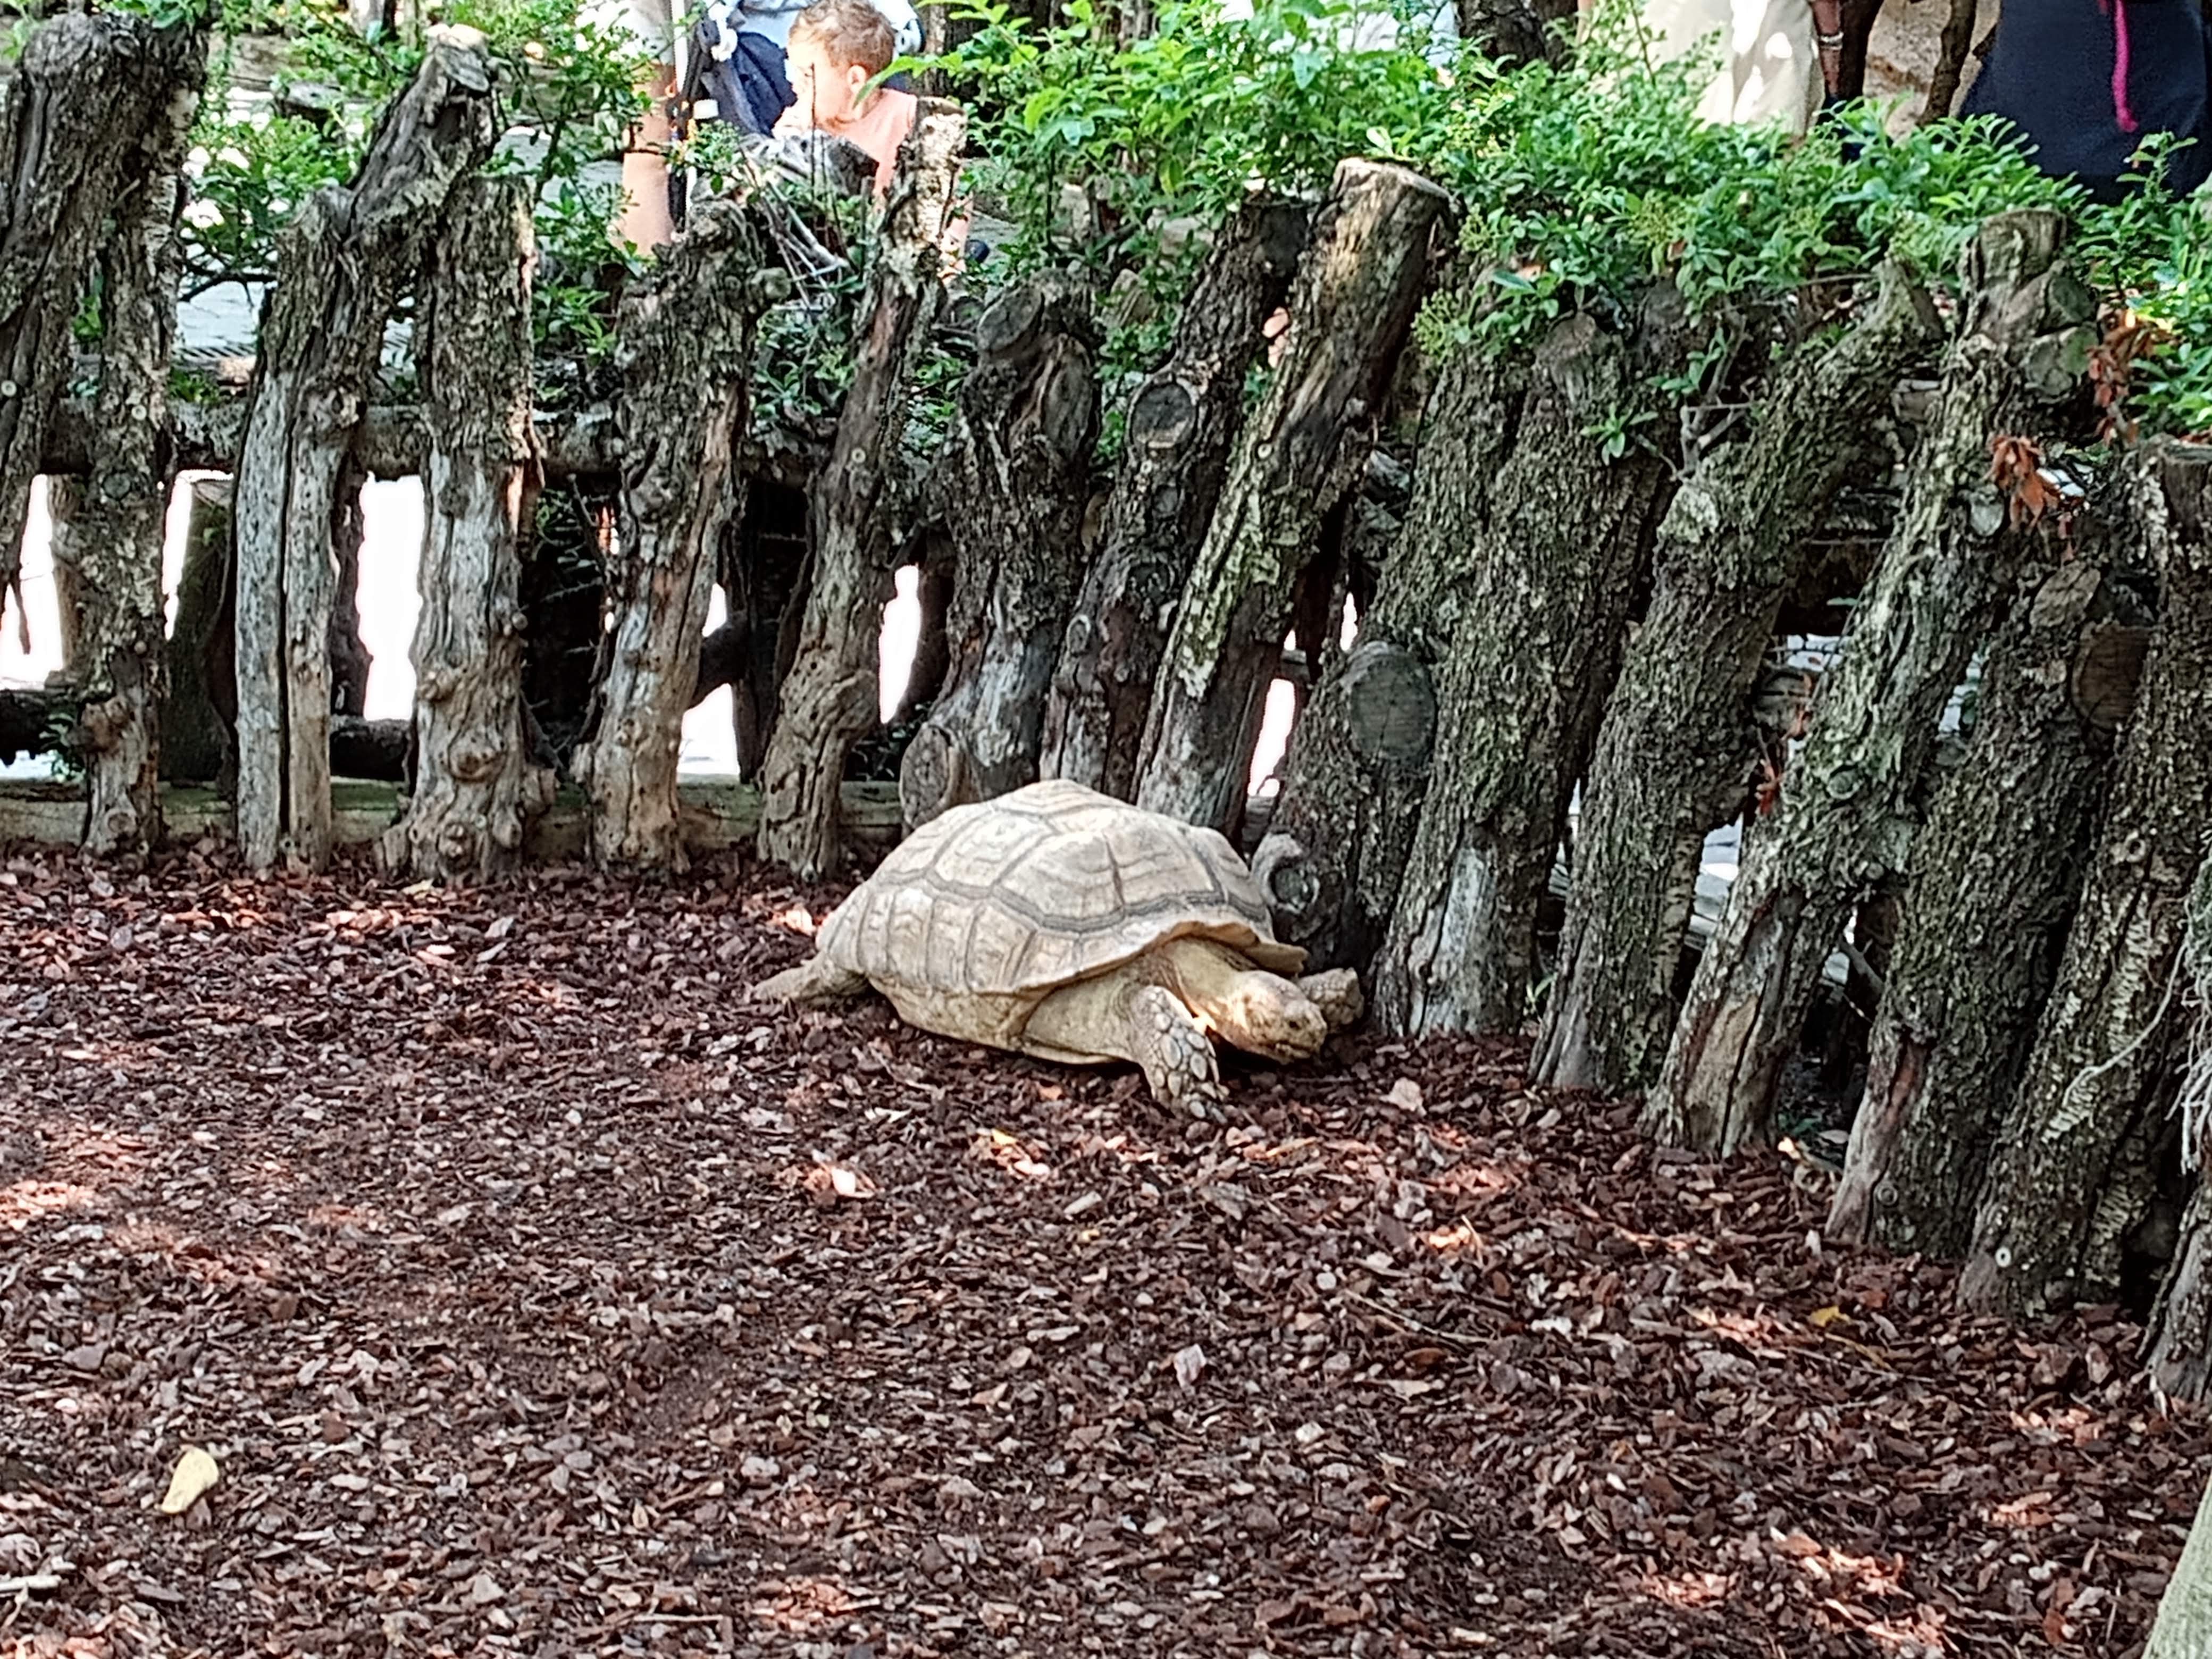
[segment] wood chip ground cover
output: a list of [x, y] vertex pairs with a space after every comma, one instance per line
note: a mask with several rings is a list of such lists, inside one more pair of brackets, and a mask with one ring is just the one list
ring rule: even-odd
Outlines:
[[[1774, 1153], [1715, 1167], [1653, 1152], [1621, 1107], [1528, 1092], [1512, 1044], [1391, 1048], [1355, 1035], [1295, 1072], [1231, 1066], [1241, 1127], [1207, 1130], [1164, 1118], [1125, 1074], [1062, 1072], [911, 1033], [873, 1004], [842, 1015], [762, 1013], [740, 990], [806, 950], [792, 912], [830, 902], [732, 868], [659, 889], [556, 872], [483, 894], [396, 890], [357, 870], [325, 880], [257, 884], [198, 854], [130, 878], [21, 857], [0, 874], [0, 1649], [14, 1654], [928, 1654], [2128, 1655], [2138, 1650], [2207, 1467], [2203, 1420], [2160, 1413], [2135, 1375], [2136, 1331], [2106, 1309], [2032, 1339], [1951, 1314], [1944, 1269], [1817, 1246], [1820, 1199]], [[186, 1447], [215, 1457], [220, 1482], [179, 1516], [158, 1510]]]

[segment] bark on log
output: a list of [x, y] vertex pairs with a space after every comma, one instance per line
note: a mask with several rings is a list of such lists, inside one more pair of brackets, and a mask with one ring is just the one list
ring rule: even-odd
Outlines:
[[343, 484], [395, 295], [417, 274], [453, 186], [483, 161], [495, 137], [490, 65], [474, 32], [439, 28], [413, 83], [384, 110], [354, 182], [311, 195], [281, 240], [277, 280], [265, 309], [234, 495], [237, 577], [238, 835], [248, 866], [267, 870], [283, 851], [310, 869], [325, 866], [331, 848], [328, 759], [336, 533], [346, 505]]
[[943, 684], [901, 761], [902, 812], [909, 832], [957, 803], [994, 798], [1036, 780], [1045, 701], [1083, 573], [1082, 521], [1098, 422], [1098, 392], [1087, 296], [1047, 278], [1004, 291], [977, 322], [978, 360], [964, 380], [952, 429], [928, 487], [931, 516], [943, 525], [951, 556], [952, 605], [945, 628], [950, 653]]
[[2069, 226], [2055, 213], [2013, 213], [1990, 219], [1966, 252], [1965, 318], [1949, 352], [1936, 414], [1915, 450], [1900, 516], [1837, 665], [1824, 679], [1803, 751], [1790, 767], [1771, 825], [1749, 845], [1717, 933], [1703, 956], [1643, 1121], [1659, 1139], [1724, 1153], [1765, 1133], [1782, 1077], [1829, 957], [1857, 902], [1903, 868], [1941, 714], [2014, 584], [2027, 544], [2008, 525], [2008, 502], [1991, 477], [1992, 444], [2039, 406], [2076, 390], [2094, 342], [2095, 298], [2057, 258]]
[[1959, 1285], [1962, 1300], [2033, 1319], [2074, 1300], [2101, 1300], [2118, 1283], [2121, 1243], [2149, 1198], [2126, 1147], [2145, 1127], [2164, 1119], [2171, 1091], [2171, 1043], [2183, 1010], [2181, 955], [2191, 895], [2212, 825], [2212, 450], [2175, 448], [2157, 452], [2144, 470], [2138, 501], [2161, 580], [2159, 619], [2116, 769], [2110, 800], [2053, 990], [1978, 1200], [1972, 1252]]
[[700, 643], [716, 576], [715, 554], [742, 501], [733, 447], [746, 422], [746, 392], [760, 314], [787, 292], [788, 276], [769, 263], [752, 212], [735, 203], [713, 203], [695, 217], [647, 280], [623, 300], [620, 326], [625, 468], [617, 542], [609, 583], [611, 622], [590, 736], [572, 757], [572, 769], [592, 803], [591, 858], [598, 866], [680, 872], [688, 867], [675, 795], [683, 716], [697, 678]]
[[901, 153], [863, 301], [867, 330], [840, 416], [834, 449], [812, 491], [814, 557], [793, 669], [785, 683], [763, 774], [763, 802], [759, 854], [812, 880], [836, 870], [841, 854], [837, 802], [846, 760], [856, 739], [877, 721], [880, 612], [890, 577], [891, 517], [906, 483], [897, 465], [907, 416], [908, 392], [919, 351], [945, 301], [941, 247], [954, 193], [966, 122], [957, 108], [926, 100]]
[[1685, 939], [1704, 838], [1741, 806], [1759, 743], [1750, 710], [1781, 605], [1829, 500], [1864, 456], [1878, 411], [1903, 370], [1932, 343], [1936, 323], [1927, 297], [1897, 269], [1887, 268], [1856, 325], [1815, 359], [1777, 368], [1745, 439], [1704, 456], [1678, 490], [1657, 532], [1654, 592], [1627, 652], [1585, 777], [1559, 959], [1536, 1058], [1535, 1076], [1552, 1085], [1616, 1092], [1649, 1080], [1658, 1066], [1672, 1014], [1671, 988]]
[[1996, 1130], [2021, 1073], [2075, 908], [2111, 757], [2110, 732], [2075, 697], [2073, 670], [2112, 628], [2112, 592], [2099, 560], [2078, 555], [2037, 561], [2023, 602], [2000, 633], [1983, 675], [1977, 718], [1963, 765], [1941, 785], [1911, 854], [1902, 929], [1870, 1040], [1867, 1081], [1827, 1225], [1831, 1237], [1948, 1259], [1963, 1255], [1970, 1242], [1973, 1203]]
[[1269, 682], [1282, 646], [1293, 586], [1328, 515], [1362, 473], [1407, 325], [1425, 284], [1431, 247], [1451, 209], [1449, 196], [1427, 179], [1397, 166], [1349, 159], [1340, 164], [1296, 283], [1280, 360], [1235, 447], [1234, 458], [1163, 657], [1139, 762], [1139, 805], [1234, 836]]
[[174, 81], [189, 58], [190, 26], [165, 30], [123, 12], [58, 15], [33, 29], [13, 71], [0, 78], [0, 621], [4, 621], [10, 595], [20, 600], [20, 557], [31, 488], [41, 468], [50, 421], [74, 352], [71, 325], [125, 168], [137, 151], [131, 138], [158, 128]]
[[[2178, 1105], [2185, 1170], [2195, 1182], [2179, 1224], [2176, 1251], [2151, 1322], [2154, 1334], [2147, 1366], [2154, 1384], [2171, 1397], [2201, 1402], [2212, 1398], [2212, 848], [2200, 865], [2188, 904], [2181, 966], [2188, 983], [2195, 1012], [2183, 1042], [2182, 1082]], [[2212, 1579], [2204, 1590], [2212, 1601]]]
[[2179, 1562], [2163, 1595], [2142, 1659], [2200, 1659], [2212, 1650], [2212, 1484], [2208, 1486]]
[[1069, 621], [1047, 714], [1041, 771], [1126, 799], [1134, 799], [1147, 712], [1179, 599], [1204, 543], [1229, 464], [1249, 372], [1265, 346], [1261, 328], [1285, 300], [1309, 230], [1307, 212], [1301, 204], [1270, 199], [1248, 204], [1228, 220], [1183, 307], [1168, 359], [1140, 385], [1128, 405], [1126, 435], [1097, 550]]
[[528, 196], [520, 179], [471, 179], [453, 191], [436, 251], [424, 309], [418, 361], [434, 440], [425, 484], [427, 520], [418, 588], [422, 599], [414, 642], [416, 779], [406, 814], [380, 842], [383, 866], [398, 878], [489, 882], [514, 867], [530, 822], [551, 805], [556, 780], [532, 758], [522, 690], [522, 636], [526, 620], [520, 602], [521, 527], [532, 517], [531, 266], [535, 255]]
[[200, 478], [191, 483], [175, 617], [165, 657], [169, 691], [162, 705], [161, 748], [162, 775], [168, 779], [207, 782], [222, 778], [229, 766], [234, 708], [231, 552], [231, 479]]
[[1253, 856], [1253, 870], [1267, 893], [1278, 938], [1306, 949], [1312, 967], [1351, 967], [1364, 977], [1394, 908], [1428, 783], [1437, 725], [1437, 667], [1480, 580], [1480, 560], [1470, 544], [1494, 523], [1499, 476], [1516, 441], [1527, 377], [1524, 364], [1496, 361], [1465, 352], [1441, 374], [1423, 425], [1410, 504], [1349, 653], [1320, 679], [1294, 728], [1270, 823]]
[[115, 228], [100, 253], [103, 343], [94, 468], [85, 485], [78, 571], [83, 601], [82, 654], [75, 677], [87, 701], [81, 718], [89, 801], [83, 848], [94, 856], [141, 858], [161, 841], [160, 740], [167, 678], [162, 583], [169, 484], [168, 389], [183, 253], [179, 220], [184, 204], [182, 167], [205, 73], [207, 35], [197, 31], [174, 39], [169, 103], [135, 137], [126, 170], [131, 180], [117, 204]]
[[2154, 1384], [2169, 1398], [2199, 1402], [2212, 1399], [2212, 1189], [2201, 1166], [2180, 1224], [2178, 1249], [2153, 1319], [2154, 1333], [2146, 1366]]
[[1583, 314], [1560, 323], [1535, 356], [1512, 447], [1491, 492], [1487, 520], [1462, 526], [1473, 569], [1466, 599], [1437, 671], [1437, 739], [1397, 897], [1374, 966], [1370, 1002], [1383, 1030], [1399, 1034], [1515, 1030], [1525, 1018], [1538, 906], [1546, 896], [1569, 803], [1615, 677], [1668, 489], [1665, 462], [1638, 447], [1609, 461], [1593, 429], [1609, 415], [1634, 404], [1638, 379], [1687, 355], [1680, 301], [1670, 288], [1651, 294], [1634, 340], [1624, 341]]

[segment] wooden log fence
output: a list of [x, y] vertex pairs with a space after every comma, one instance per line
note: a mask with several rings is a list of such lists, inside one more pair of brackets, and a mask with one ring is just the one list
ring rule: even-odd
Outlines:
[[[1319, 214], [1258, 200], [1224, 222], [1164, 362], [1136, 385], [1116, 465], [1100, 468], [1092, 296], [1066, 276], [1002, 289], [984, 313], [948, 442], [913, 453], [915, 365], [950, 297], [942, 251], [964, 132], [956, 111], [925, 102], [866, 271], [854, 380], [830, 434], [764, 430], [748, 410], [758, 320], [785, 286], [752, 205], [710, 204], [625, 297], [615, 399], [560, 415], [532, 409], [528, 222], [514, 184], [480, 174], [493, 125], [488, 64], [465, 33], [440, 33], [349, 185], [316, 197], [287, 236], [247, 399], [230, 409], [166, 403], [178, 155], [195, 38], [73, 13], [42, 27], [0, 98], [0, 149], [17, 167], [0, 258], [0, 372], [21, 377], [0, 417], [0, 532], [21, 519], [34, 473], [62, 477], [80, 634], [61, 683], [0, 693], [0, 754], [63, 749], [85, 779], [0, 785], [0, 827], [123, 858], [230, 834], [257, 868], [374, 844], [393, 876], [486, 882], [536, 859], [659, 871], [745, 848], [805, 880], [835, 878], [950, 805], [1060, 775], [1249, 838], [1282, 937], [1365, 975], [1384, 1030], [1534, 1035], [1532, 1082], [1614, 1092], [1648, 1085], [1647, 1131], [1710, 1152], [1762, 1139], [1812, 1002], [1842, 951], [1873, 1017], [1869, 1077], [1830, 1231], [1965, 1260], [1966, 1297], [2028, 1318], [2114, 1292], [2172, 1164], [2172, 1100], [2212, 825], [2212, 453], [2173, 444], [2136, 456], [2062, 547], [2022, 490], [2048, 440], [2077, 435], [2092, 307], [2049, 215], [1999, 215], [1976, 237], [1951, 313], [1895, 268], [1809, 317], [1805, 345], [1729, 366], [1738, 418], [1685, 427], [1681, 456], [1605, 441], [1620, 421], [1678, 380], [1695, 332], [1663, 289], [1640, 315], [1565, 316], [1531, 348], [1407, 367], [1405, 340], [1452, 211], [1444, 192], [1401, 167], [1346, 162]], [[360, 720], [344, 567], [368, 473], [427, 483], [412, 720]], [[2212, 1387], [2212, 1201], [2199, 1185], [2181, 1217], [2152, 1361], [2161, 1388]], [[918, 668], [905, 750], [878, 724], [876, 656], [895, 563], [921, 541], [935, 646]], [[716, 685], [740, 686], [744, 784], [678, 777], [684, 712]], [[1304, 703], [1267, 823], [1239, 825], [1261, 704], [1276, 678], [1295, 678]], [[419, 405], [371, 404], [384, 328], [403, 288], [417, 300]], [[58, 343], [96, 269], [107, 327], [90, 399], [59, 397]], [[1865, 586], [1816, 691], [1775, 666], [1777, 641]], [[196, 481], [174, 629], [160, 629], [160, 520], [185, 468], [234, 474]], [[34, 127], [132, 109], [126, 162], [61, 155]], [[541, 496], [574, 504], [563, 598], [528, 558]], [[1410, 481], [1377, 451], [1388, 397], [1427, 388]], [[1697, 887], [1706, 834], [1738, 815], [1748, 827], [1726, 901]], [[1957, 738], [1938, 717], [1980, 658], [1975, 716]], [[1820, 552], [1851, 483], [1850, 538], [1881, 560]], [[729, 630], [702, 639], [715, 583], [730, 592]], [[530, 618], [566, 606], [557, 642], [530, 638]], [[539, 729], [548, 673], [574, 695]], [[1347, 593], [1360, 612], [1348, 651], [1335, 638]], [[1706, 939], [1680, 1008], [1683, 946]], [[114, 71], [98, 99], [63, 72]], [[1288, 302], [1273, 362], [1262, 325]]]

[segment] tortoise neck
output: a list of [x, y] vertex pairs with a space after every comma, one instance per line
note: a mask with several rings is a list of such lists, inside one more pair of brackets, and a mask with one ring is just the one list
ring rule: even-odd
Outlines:
[[1162, 979], [1205, 1024], [1234, 1044], [1245, 1047], [1256, 1034], [1247, 1030], [1242, 1010], [1248, 999], [1238, 994], [1255, 977], [1273, 979], [1243, 956], [1212, 939], [1187, 937], [1168, 942], [1157, 951]]

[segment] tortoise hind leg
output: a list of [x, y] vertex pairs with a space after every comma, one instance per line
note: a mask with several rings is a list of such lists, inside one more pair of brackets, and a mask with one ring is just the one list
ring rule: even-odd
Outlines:
[[818, 953], [799, 964], [754, 985], [750, 994], [754, 1001], [787, 1001], [806, 1005], [830, 1003], [855, 998], [871, 988], [866, 977], [836, 965], [828, 956]]

